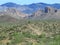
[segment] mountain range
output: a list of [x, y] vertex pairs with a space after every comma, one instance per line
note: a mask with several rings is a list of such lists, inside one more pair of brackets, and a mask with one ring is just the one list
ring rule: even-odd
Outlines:
[[[23, 19], [27, 18], [36, 19], [52, 19], [50, 18], [55, 19], [60, 19], [60, 4], [56, 3], [55, 4], [51, 4], [41, 3], [42, 2], [38, 3], [35, 3], [27, 5], [22, 5], [10, 2], [3, 4], [0, 5], [0, 20], [4, 19], [3, 20], [6, 18], [6, 19], [14, 19], [12, 18], [16, 19]], [[3, 16], [4, 18], [2, 18]], [[11, 18], [10, 18], [10, 17], [11, 17]]]

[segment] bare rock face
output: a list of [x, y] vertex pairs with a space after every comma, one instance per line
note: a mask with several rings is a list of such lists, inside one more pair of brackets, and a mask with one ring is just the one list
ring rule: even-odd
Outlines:
[[[44, 10], [41, 9], [37, 11], [34, 14], [35, 16], [43, 16], [43, 15], [47, 15], [48, 16], [49, 14], [52, 15], [57, 12], [57, 9], [54, 8], [53, 7], [47, 6], [47, 7], [46, 6]], [[48, 15], [47, 14], [48, 14]]]
[[25, 14], [13, 8], [12, 9], [8, 9], [7, 12], [10, 12], [10, 15], [16, 15], [16, 17], [19, 16], [17, 17], [22, 17], [23, 18], [29, 15], [27, 14]]
[[39, 10], [34, 13], [35, 16], [40, 16], [43, 12], [44, 14], [44, 10], [40, 10], [42, 9]]
[[[47, 8], [46, 6], [44, 10], [39, 10], [34, 13], [34, 17], [35, 19], [39, 18], [40, 19], [60, 19], [60, 9], [56, 9], [52, 7], [48, 6]], [[36, 17], [37, 18], [35, 18], [35, 17]]]
[[21, 12], [14, 8], [8, 8], [2, 12], [0, 12], [0, 15], [7, 15], [18, 19], [27, 17], [28, 15], [29, 14], [25, 14]]
[[45, 8], [45, 13], [54, 13], [58, 11], [54, 8], [49, 6], [48, 6], [46, 7]]

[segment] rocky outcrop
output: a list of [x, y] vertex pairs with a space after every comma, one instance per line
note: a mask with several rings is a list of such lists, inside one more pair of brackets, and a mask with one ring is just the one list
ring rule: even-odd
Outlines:
[[47, 6], [47, 8], [46, 6], [44, 10], [39, 10], [34, 13], [34, 18], [36, 19], [40, 18], [38, 19], [60, 19], [60, 9], [52, 8], [54, 7]]
[[49, 6], [48, 6], [46, 7], [45, 8], [45, 13], [54, 13], [58, 11], [54, 8]]

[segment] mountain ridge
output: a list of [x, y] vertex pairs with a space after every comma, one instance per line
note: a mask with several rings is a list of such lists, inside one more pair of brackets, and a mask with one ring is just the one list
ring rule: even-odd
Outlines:
[[[1, 8], [0, 13], [0, 17], [4, 16], [4, 20], [5, 18], [8, 19], [8, 18], [10, 19], [13, 20], [15, 20], [13, 18], [17, 19], [19, 20], [22, 19], [60, 19], [60, 4], [50, 4], [40, 3], [36, 3], [28, 5], [21, 5], [13, 3], [9, 2], [11, 3], [7, 3], [0, 5], [0, 10]], [[9, 18], [10, 17], [8, 16], [12, 17], [12, 19], [10, 18]], [[7, 17], [5, 16], [8, 15]], [[54, 5], [54, 6], [53, 7], [53, 5]], [[2, 19], [2, 18], [1, 17], [1, 19]]]
[[[46, 6], [50, 6], [55, 8], [60, 9], [60, 4], [57, 3], [53, 4], [41, 3], [43, 2], [38, 3], [34, 3], [27, 5], [22, 5], [11, 2], [7, 2], [9, 3], [1, 4], [0, 6], [2, 6], [3, 8], [3, 6], [11, 8], [16, 8], [18, 10], [28, 14], [32, 14], [35, 10], [36, 11], [40, 9], [44, 9]], [[29, 11], [29, 12], [28, 13], [28, 11]]]

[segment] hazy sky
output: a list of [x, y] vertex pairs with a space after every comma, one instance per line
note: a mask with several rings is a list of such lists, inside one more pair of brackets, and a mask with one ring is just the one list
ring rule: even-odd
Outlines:
[[21, 5], [25, 4], [28, 4], [41, 2], [50, 4], [55, 3], [60, 3], [60, 0], [0, 0], [0, 4], [3, 4], [9, 2], [13, 2], [19, 4], [23, 4]]

